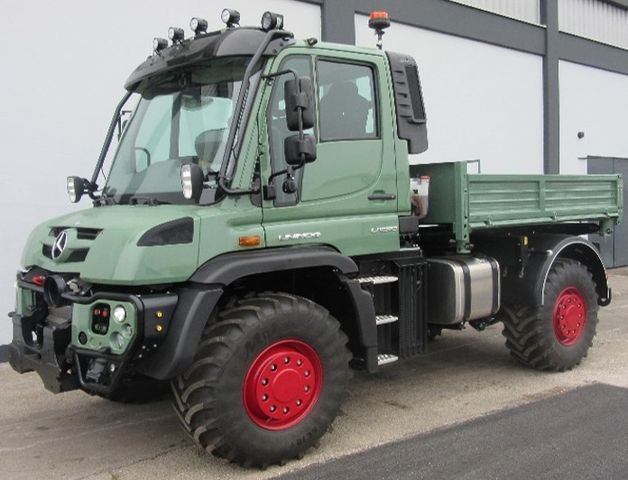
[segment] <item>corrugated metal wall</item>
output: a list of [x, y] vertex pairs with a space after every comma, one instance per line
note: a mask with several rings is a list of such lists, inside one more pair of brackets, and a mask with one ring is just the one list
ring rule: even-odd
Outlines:
[[589, 38], [594, 40], [628, 49], [628, 10], [599, 0], [559, 0], [559, 27], [561, 31]]
[[531, 23], [540, 24], [540, 11], [539, 0], [451, 0], [453, 1], [506, 16]]

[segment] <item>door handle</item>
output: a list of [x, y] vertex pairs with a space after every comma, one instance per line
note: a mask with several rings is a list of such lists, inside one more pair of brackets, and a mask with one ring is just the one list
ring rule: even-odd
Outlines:
[[396, 199], [396, 195], [383, 192], [384, 191], [376, 191], [369, 195], [367, 199], [376, 201], [379, 200], [381, 201], [394, 200]]

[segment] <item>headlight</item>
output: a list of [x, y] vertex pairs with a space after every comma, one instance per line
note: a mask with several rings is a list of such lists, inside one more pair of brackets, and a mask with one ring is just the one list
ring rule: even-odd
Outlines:
[[120, 333], [116, 332], [115, 332], [111, 334], [110, 338], [111, 346], [116, 349], [120, 350], [124, 348], [125, 344], [125, 341], [123, 337]]
[[85, 191], [85, 180], [79, 177], [71, 176], [67, 178], [67, 191], [69, 198], [72, 203], [77, 203]]
[[208, 25], [208, 24], [207, 20], [197, 17], [193, 17], [190, 22], [190, 27], [195, 34], [199, 35], [207, 31]]
[[119, 305], [114, 308], [112, 314], [116, 322], [121, 323], [125, 321], [127, 314], [125, 308]]
[[156, 53], [164, 49], [168, 46], [168, 42], [166, 39], [157, 37], [153, 39], [153, 49]]
[[266, 31], [274, 29], [279, 29], [283, 28], [283, 15], [267, 11], [263, 15], [261, 21], [261, 28]]
[[131, 338], [133, 335], [133, 328], [129, 325], [127, 324], [123, 326], [123, 330], [122, 331], [125, 336], [129, 338]]
[[221, 19], [227, 26], [227, 27], [231, 28], [236, 25], [239, 25], [240, 18], [240, 14], [237, 10], [225, 8], [221, 14]]
[[170, 40], [174, 43], [181, 42], [184, 38], [184, 31], [182, 28], [174, 27], [170, 27], [168, 31], [168, 36]]

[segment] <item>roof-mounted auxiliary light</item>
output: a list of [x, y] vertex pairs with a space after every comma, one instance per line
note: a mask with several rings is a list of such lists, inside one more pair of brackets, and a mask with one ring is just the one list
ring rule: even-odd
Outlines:
[[157, 37], [156, 36], [153, 40], [153, 49], [155, 53], [159, 53], [163, 49], [167, 48], [168, 44], [168, 40], [163, 38]]
[[283, 15], [268, 11], [267, 11], [262, 15], [261, 22], [261, 28], [265, 31], [269, 31], [275, 29], [279, 29], [283, 28], [284, 24], [284, 17]]
[[190, 21], [190, 26], [191, 30], [195, 33], [196, 36], [200, 35], [206, 32], [208, 28], [208, 24], [207, 20], [197, 17], [193, 17]]
[[221, 20], [226, 24], [228, 28], [233, 28], [239, 26], [240, 18], [240, 13], [234, 9], [224, 8], [221, 14]]
[[184, 38], [184, 31], [182, 28], [176, 27], [170, 27], [168, 31], [168, 38], [171, 40], [173, 44], [180, 43]]
[[388, 12], [384, 11], [374, 11], [369, 14], [369, 19], [368, 24], [369, 28], [374, 29], [376, 34], [378, 38], [376, 45], [378, 49], [382, 50], [382, 38], [384, 34], [384, 29], [389, 28], [391, 24], [390, 18]]

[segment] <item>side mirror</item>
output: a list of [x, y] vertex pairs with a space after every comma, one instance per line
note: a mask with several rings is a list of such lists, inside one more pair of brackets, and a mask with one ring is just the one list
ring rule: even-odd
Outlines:
[[83, 194], [89, 192], [89, 189], [86, 187], [89, 185], [89, 181], [83, 178], [76, 176], [68, 176], [67, 179], [67, 192], [71, 203], [75, 203], [79, 202]]
[[[310, 129], [314, 126], [314, 95], [311, 78], [305, 77], [299, 77], [298, 80], [294, 79], [288, 80], [284, 83], [284, 97], [286, 108], [286, 116], [287, 126], [290, 131], [298, 131]], [[302, 116], [302, 124], [299, 123]]]
[[180, 172], [181, 183], [184, 197], [187, 199], [193, 199], [197, 203], [199, 202], [203, 188], [203, 173], [201, 168], [197, 164], [190, 163], [182, 165]]
[[286, 163], [290, 166], [298, 166], [315, 161], [316, 159], [316, 138], [312, 135], [305, 134], [301, 139], [299, 135], [293, 135], [286, 138], [284, 142], [284, 153]]

